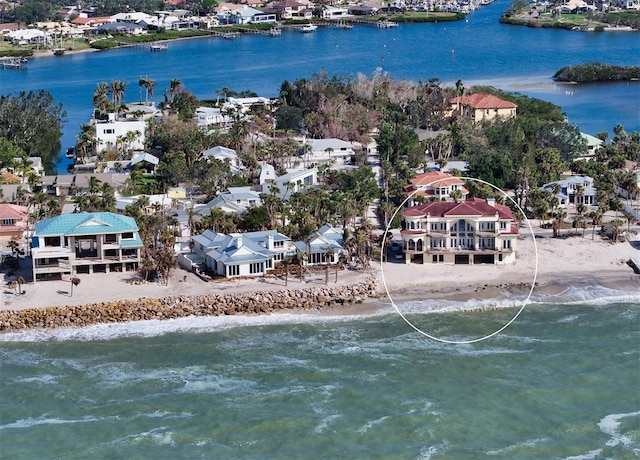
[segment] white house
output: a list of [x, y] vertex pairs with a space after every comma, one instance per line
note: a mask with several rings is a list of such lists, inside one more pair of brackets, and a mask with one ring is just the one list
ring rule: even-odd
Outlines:
[[205, 159], [216, 159], [222, 161], [226, 161], [229, 163], [232, 173], [237, 174], [240, 172], [243, 167], [242, 163], [235, 150], [222, 146], [215, 146], [215, 147], [205, 150], [202, 154]]
[[604, 144], [604, 141], [594, 136], [581, 132], [581, 137], [586, 141], [587, 145], [587, 153], [585, 157], [582, 157], [582, 159], [591, 159]]
[[273, 180], [269, 180], [270, 169], [264, 167], [260, 177], [261, 179], [262, 189], [263, 193], [271, 193], [277, 189], [277, 194], [284, 200], [288, 200], [293, 193], [300, 192], [306, 187], [311, 187], [317, 185], [317, 168], [294, 170], [289, 170], [286, 174], [277, 177]]
[[128, 133], [133, 133], [132, 140], [127, 141], [130, 149], [135, 150], [143, 150], [145, 141], [146, 121], [135, 119], [117, 119], [115, 114], [109, 114], [109, 120], [95, 120], [95, 129], [97, 153], [103, 152], [110, 147], [114, 147], [126, 138]]
[[205, 107], [200, 107], [196, 109], [196, 121], [198, 126], [203, 127], [207, 127], [211, 126], [218, 127], [223, 127], [229, 125], [231, 122], [231, 118], [227, 114], [222, 114], [221, 109], [217, 108]]
[[[345, 255], [345, 251], [342, 245], [343, 241], [342, 231], [336, 229], [329, 224], [326, 224], [310, 236], [308, 244], [304, 241], [298, 241], [294, 243], [296, 250], [302, 253], [306, 253], [307, 257], [305, 264], [309, 265], [328, 264], [334, 264], [338, 262], [341, 256]], [[332, 254], [330, 258], [326, 257], [330, 250]]]
[[579, 204], [583, 204], [589, 206], [597, 206], [597, 190], [593, 185], [593, 177], [575, 175], [562, 180], [553, 182], [543, 185], [542, 189], [550, 191], [554, 190], [554, 184], [559, 184], [560, 192], [555, 195], [558, 198], [560, 207], [565, 208], [569, 206], [575, 206]]
[[326, 6], [322, 11], [322, 17], [325, 19], [338, 19], [343, 18], [349, 15], [347, 9], [330, 6]]
[[209, 271], [217, 275], [229, 278], [241, 276], [260, 276], [265, 274], [274, 267], [276, 262], [296, 253], [288, 237], [274, 230], [243, 233], [234, 233], [226, 235], [208, 230], [201, 234], [193, 237], [193, 252], [203, 259]]
[[305, 149], [309, 148], [308, 161], [313, 164], [324, 164], [328, 165], [335, 164], [350, 164], [352, 158], [355, 153], [353, 146], [350, 142], [334, 138], [326, 139], [304, 139], [302, 145], [303, 153], [306, 157]]
[[218, 208], [225, 212], [230, 213], [244, 214], [248, 208], [262, 205], [260, 194], [249, 186], [244, 187], [230, 187], [227, 191], [220, 194], [215, 198], [206, 204], [196, 208], [196, 213], [203, 216], [211, 214], [211, 209]]

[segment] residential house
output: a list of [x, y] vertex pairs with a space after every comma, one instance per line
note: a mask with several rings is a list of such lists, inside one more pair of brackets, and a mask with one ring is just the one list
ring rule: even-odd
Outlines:
[[264, 13], [261, 11], [246, 5], [243, 5], [230, 13], [229, 18], [230, 22], [241, 25], [247, 24], [266, 23], [276, 23], [276, 16], [273, 14]]
[[302, 150], [301, 154], [306, 163], [318, 165], [328, 165], [337, 164], [342, 165], [347, 164], [351, 164], [352, 158], [355, 153], [353, 144], [344, 140], [333, 138], [325, 139], [304, 139], [302, 143]]
[[454, 264], [490, 264], [501, 265], [515, 263], [519, 223], [508, 206], [496, 204], [494, 199], [480, 199], [476, 198], [459, 202], [453, 201], [437, 201], [407, 208], [403, 212], [403, 228], [401, 232], [406, 264], [412, 262]]
[[431, 170], [417, 175], [411, 179], [411, 184], [405, 185], [405, 191], [409, 197], [407, 202], [407, 206], [413, 206], [416, 201], [415, 197], [422, 197], [432, 200], [444, 200], [452, 198], [452, 193], [460, 199], [465, 199], [469, 192], [464, 186], [464, 181], [445, 172]]
[[64, 214], [36, 222], [32, 242], [32, 266], [34, 283], [38, 280], [53, 277], [58, 278], [65, 274], [88, 273], [137, 270], [140, 260], [140, 250], [143, 246], [135, 219], [123, 215], [107, 212]]
[[222, 113], [220, 108], [202, 107], [196, 108], [196, 121], [198, 126], [203, 127], [224, 127], [230, 125], [232, 121], [230, 116]]
[[46, 175], [42, 177], [40, 185], [42, 191], [50, 195], [61, 196], [75, 196], [76, 194], [89, 193], [90, 178], [94, 177], [103, 183], [107, 183], [115, 189], [122, 187], [126, 183], [127, 176], [123, 174], [96, 173], [94, 174], [76, 174], [54, 175]]
[[[343, 236], [342, 231], [336, 229], [329, 224], [326, 224], [311, 235], [308, 242], [304, 241], [298, 241], [293, 244], [299, 253], [306, 255], [305, 265], [316, 265], [333, 264], [338, 263], [339, 259], [347, 253], [343, 247]], [[330, 251], [332, 253], [331, 257], [326, 257]]]
[[12, 240], [18, 240], [23, 238], [28, 227], [28, 216], [29, 216], [27, 207], [6, 203], [0, 203], [0, 241], [4, 242]]
[[230, 187], [227, 191], [220, 194], [215, 198], [204, 205], [196, 207], [195, 212], [201, 216], [205, 216], [210, 214], [213, 208], [219, 208], [223, 211], [229, 213], [244, 214], [249, 207], [260, 206], [262, 205], [260, 194], [249, 186], [243, 187]]
[[268, 98], [262, 97], [226, 97], [225, 101], [223, 105], [223, 109], [230, 110], [238, 111], [244, 114], [248, 112], [252, 109], [258, 107], [264, 107], [271, 108], [272, 101]]
[[270, 179], [276, 174], [271, 165], [264, 165], [261, 172], [260, 181], [263, 193], [276, 193], [284, 200], [288, 200], [291, 196], [294, 193], [303, 191], [305, 187], [311, 187], [317, 185], [317, 176], [318, 170], [315, 168], [295, 170], [289, 170], [286, 174]]
[[216, 159], [221, 161], [225, 161], [229, 163], [231, 170], [232, 174], [238, 174], [243, 168], [242, 163], [235, 150], [222, 146], [216, 146], [209, 149], [205, 150], [202, 154], [205, 159]]
[[192, 238], [193, 244], [193, 252], [201, 258], [209, 271], [219, 276], [223, 276], [228, 278], [242, 276], [260, 276], [266, 274], [268, 270], [273, 269], [277, 261], [282, 261], [286, 257], [295, 254], [290, 238], [274, 230], [242, 233], [233, 233], [226, 235], [208, 230], [203, 233]]
[[14, 44], [17, 45], [50, 44], [52, 41], [52, 35], [48, 32], [43, 31], [36, 29], [19, 29], [10, 32], [4, 35], [7, 38]]
[[133, 155], [129, 164], [129, 169], [142, 169], [146, 170], [150, 173], [154, 172], [159, 163], [159, 158], [149, 153], [141, 152]]
[[[117, 118], [116, 114], [109, 114], [108, 120], [95, 120], [95, 125], [96, 148], [98, 154], [110, 148], [115, 148], [126, 140], [128, 148], [132, 150], [144, 150], [146, 127], [146, 121], [141, 119], [137, 119]], [[129, 134], [130, 139], [126, 139]]]
[[271, 4], [271, 7], [275, 9], [278, 13], [278, 20], [297, 19], [311, 20], [313, 12], [311, 8], [307, 5], [294, 0], [285, 0], [283, 1], [275, 2]]
[[95, 28], [95, 33], [100, 34], [111, 34], [134, 35], [141, 35], [147, 32], [146, 31], [145, 28], [139, 25], [133, 23], [127, 22], [108, 22], [110, 23], [101, 24]]
[[355, 4], [357, 5], [352, 5], [348, 7], [348, 14], [356, 16], [368, 16], [375, 15], [378, 10], [374, 7]]
[[599, 149], [604, 145], [604, 141], [594, 136], [580, 132], [581, 136], [585, 141], [587, 145], [587, 153], [584, 157], [576, 158], [574, 159], [582, 159], [589, 160], [593, 158], [596, 154]]
[[498, 118], [516, 118], [517, 105], [509, 101], [503, 100], [496, 96], [488, 94], [477, 93], [475, 94], [455, 97], [450, 99], [452, 115], [460, 116], [472, 119], [475, 123], [484, 120], [492, 120]]
[[587, 206], [597, 206], [597, 190], [593, 185], [593, 177], [575, 175], [562, 180], [553, 182], [543, 185], [542, 189], [552, 191], [558, 187], [560, 191], [555, 195], [558, 199], [560, 207], [565, 208], [572, 206], [576, 206], [579, 204], [583, 204]]
[[347, 8], [341, 8], [330, 6], [326, 6], [322, 11], [322, 19], [340, 19], [348, 16], [349, 14]]

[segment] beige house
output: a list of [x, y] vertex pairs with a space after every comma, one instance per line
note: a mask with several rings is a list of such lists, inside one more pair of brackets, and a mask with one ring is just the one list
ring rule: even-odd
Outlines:
[[498, 204], [492, 199], [474, 199], [458, 202], [452, 201], [438, 201], [406, 208], [403, 213], [403, 228], [401, 232], [406, 263], [414, 262], [452, 264], [487, 264], [502, 265], [516, 263], [516, 247], [519, 230], [519, 224], [508, 206]]
[[13, 239], [18, 240], [24, 237], [28, 225], [28, 212], [27, 207], [6, 203], [0, 203], [0, 241], [5, 242]]
[[451, 115], [469, 118], [476, 122], [484, 120], [492, 120], [498, 118], [516, 118], [517, 105], [509, 101], [503, 100], [496, 96], [488, 94], [477, 93], [471, 95], [461, 96], [450, 99], [451, 107]]
[[409, 196], [408, 206], [413, 206], [415, 197], [423, 197], [429, 199], [430, 201], [450, 198], [455, 191], [459, 191], [462, 199], [466, 198], [469, 192], [464, 186], [463, 180], [444, 172], [438, 171], [428, 171], [417, 175], [411, 179], [411, 184], [405, 185], [405, 190]]

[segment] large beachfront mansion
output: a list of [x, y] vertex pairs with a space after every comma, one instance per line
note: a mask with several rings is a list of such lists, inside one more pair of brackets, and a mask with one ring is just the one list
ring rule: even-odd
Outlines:
[[481, 199], [475, 198], [458, 202], [454, 201], [436, 201], [406, 208], [403, 213], [403, 228], [401, 232], [406, 264], [412, 262], [454, 264], [490, 264], [501, 265], [515, 263], [519, 223], [508, 206], [497, 204], [494, 199]]

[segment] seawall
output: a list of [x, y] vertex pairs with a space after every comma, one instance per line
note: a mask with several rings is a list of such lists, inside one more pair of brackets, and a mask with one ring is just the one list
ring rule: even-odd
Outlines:
[[283, 310], [319, 308], [336, 305], [349, 305], [363, 302], [365, 298], [379, 298], [377, 281], [375, 276], [366, 281], [347, 286], [329, 287], [320, 287], [263, 292], [259, 291], [246, 293], [191, 296], [172, 296], [161, 298], [152, 298], [144, 297], [139, 299], [97, 303], [75, 306], [62, 306], [0, 311], [0, 331], [6, 332], [27, 329], [45, 329], [65, 327], [79, 327], [102, 323], [111, 323], [150, 320], [172, 319], [189, 316], [213, 316], [247, 314], [266, 314]]

